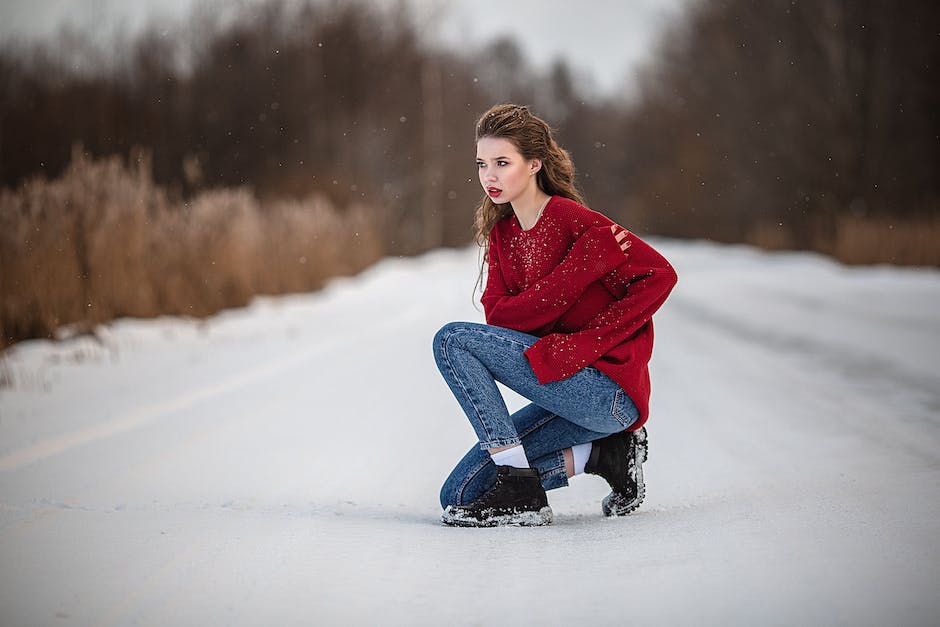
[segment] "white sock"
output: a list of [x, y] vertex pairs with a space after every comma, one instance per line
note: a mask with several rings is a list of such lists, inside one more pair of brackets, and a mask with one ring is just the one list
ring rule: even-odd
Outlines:
[[571, 447], [573, 459], [573, 466], [575, 475], [584, 473], [584, 469], [590, 457], [592, 449], [592, 442], [576, 445]]
[[522, 445], [517, 445], [507, 449], [491, 454], [494, 464], [502, 466], [511, 466], [519, 468], [529, 468], [530, 465]]

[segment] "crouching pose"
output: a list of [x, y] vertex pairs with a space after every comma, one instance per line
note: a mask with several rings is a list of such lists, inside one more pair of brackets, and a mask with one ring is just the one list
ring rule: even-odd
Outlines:
[[[567, 152], [556, 144], [549, 126], [523, 106], [497, 105], [481, 116], [476, 128], [477, 164], [480, 182], [486, 194], [476, 215], [477, 237], [488, 269], [482, 298], [487, 324], [456, 322], [445, 325], [434, 337], [434, 354], [438, 368], [480, 439], [455, 467], [440, 491], [444, 524], [459, 526], [543, 525], [553, 520], [545, 491], [567, 485], [568, 478], [583, 471], [602, 476], [612, 489], [601, 505], [605, 516], [619, 516], [637, 509], [644, 496], [642, 466], [647, 450], [645, 428], [650, 393], [648, 368], [653, 342], [652, 314], [662, 305], [676, 282], [675, 270], [653, 248], [603, 215], [584, 207], [574, 184], [574, 166]], [[495, 382], [503, 384], [532, 402], [511, 415]]]

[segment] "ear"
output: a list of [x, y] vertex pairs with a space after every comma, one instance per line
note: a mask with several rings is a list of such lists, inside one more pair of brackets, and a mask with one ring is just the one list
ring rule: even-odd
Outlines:
[[541, 169], [542, 165], [542, 161], [539, 159], [534, 159], [529, 162], [530, 168], [530, 175], [535, 175]]

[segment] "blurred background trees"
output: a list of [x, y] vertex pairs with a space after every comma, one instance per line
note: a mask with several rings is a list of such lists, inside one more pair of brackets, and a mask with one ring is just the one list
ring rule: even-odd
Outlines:
[[[659, 62], [645, 74], [641, 102], [631, 111], [620, 145], [630, 147], [622, 171], [628, 176], [629, 209], [653, 230], [688, 237], [706, 236], [727, 241], [750, 241], [778, 247], [819, 249], [831, 253], [840, 233], [862, 219], [902, 227], [912, 223], [936, 226], [940, 183], [940, 3], [908, 1], [890, 3], [871, 0], [822, 0], [813, 2], [724, 0], [692, 4], [686, 18], [665, 40]], [[884, 252], [861, 261], [907, 261], [904, 251]], [[938, 263], [936, 253], [914, 263]], [[928, 247], [937, 249], [936, 231]]]
[[[596, 96], [561, 58], [546, 71], [534, 71], [514, 41], [505, 38], [464, 54], [432, 46], [420, 35], [424, 26], [401, 5], [383, 11], [366, 2], [269, 2], [246, 5], [226, 16], [197, 8], [183, 25], [153, 25], [135, 38], [96, 45], [78, 32], [66, 32], [54, 43], [0, 47], [0, 182], [5, 188], [0, 215], [7, 232], [0, 238], [0, 328], [6, 341], [49, 333], [59, 324], [85, 320], [98, 282], [113, 296], [118, 284], [135, 285], [145, 304], [125, 304], [102, 316], [187, 311], [203, 313], [244, 302], [252, 293], [311, 288], [333, 273], [354, 271], [381, 257], [469, 243], [473, 211], [481, 196], [473, 168], [472, 123], [495, 101], [525, 102], [551, 122], [575, 159], [588, 204], [639, 232], [823, 251], [845, 261], [940, 265], [940, 3], [911, 0], [691, 0], [641, 75], [638, 96]], [[96, 218], [94, 197], [131, 199], [141, 218], [133, 224], [192, 229], [223, 228], [225, 211], [206, 211], [207, 198], [237, 209], [238, 233], [263, 230], [251, 243], [227, 242], [226, 264], [257, 263], [272, 251], [256, 243], [281, 237], [283, 280], [230, 268], [238, 287], [217, 277], [181, 292], [189, 302], [159, 306], [161, 288], [138, 286], [144, 275], [159, 283], [161, 275], [132, 264], [137, 278], [105, 279], [111, 268], [90, 266], [89, 247], [147, 246], [95, 225], [116, 223]], [[39, 290], [27, 287], [63, 254], [77, 268]], [[70, 308], [42, 305], [43, 291], [76, 295]], [[185, 274], [199, 273], [222, 262], [190, 255]], [[113, 194], [87, 181], [98, 170], [121, 185]], [[50, 178], [79, 187], [72, 192], [37, 192]], [[42, 312], [43, 324], [11, 321], [9, 312]], [[131, 194], [128, 181], [138, 181], [145, 194]], [[58, 241], [44, 237], [64, 222]], [[113, 172], [120, 160], [127, 164], [124, 177]], [[333, 253], [316, 255], [328, 239]], [[337, 231], [315, 233], [317, 223]], [[305, 229], [283, 228], [291, 219]]]
[[[359, 204], [370, 207], [389, 228], [389, 253], [411, 253], [434, 246], [466, 242], [466, 213], [456, 209], [474, 204], [476, 186], [466, 185], [469, 142], [473, 119], [487, 101], [466, 66], [424, 49], [407, 14], [376, 11], [364, 3], [306, 4], [272, 2], [244, 7], [229, 24], [197, 12], [185, 29], [150, 29], [112, 56], [123, 61], [94, 73], [69, 72], [69, 51], [7, 51], [4, 55], [3, 151], [0, 155], [0, 179], [10, 187], [39, 172], [55, 177], [67, 166], [73, 143], [80, 142], [89, 156], [126, 155], [136, 146], [152, 148], [154, 180], [182, 198], [204, 188], [248, 185], [262, 198], [324, 195], [339, 208]], [[433, 242], [424, 241], [422, 218], [429, 213], [445, 218]]]

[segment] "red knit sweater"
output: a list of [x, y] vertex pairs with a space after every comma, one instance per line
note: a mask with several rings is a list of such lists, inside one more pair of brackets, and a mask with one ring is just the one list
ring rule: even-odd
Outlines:
[[487, 323], [536, 335], [541, 338], [524, 353], [541, 384], [564, 379], [590, 365], [605, 373], [627, 393], [639, 410], [639, 418], [630, 429], [639, 429], [648, 419], [650, 388], [648, 364], [652, 352], [653, 330], [651, 316], [661, 306], [677, 281], [675, 270], [659, 253], [634, 235], [628, 232], [629, 248], [624, 254], [610, 229], [612, 220], [569, 199], [553, 195], [535, 226], [525, 232], [512, 214], [497, 223], [490, 234], [487, 281], [482, 298]]

